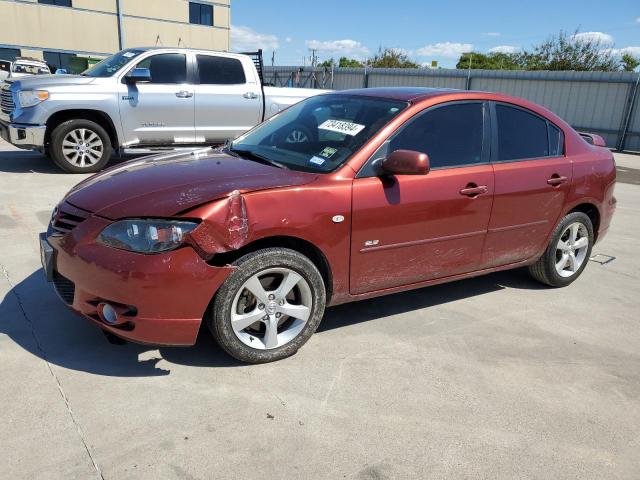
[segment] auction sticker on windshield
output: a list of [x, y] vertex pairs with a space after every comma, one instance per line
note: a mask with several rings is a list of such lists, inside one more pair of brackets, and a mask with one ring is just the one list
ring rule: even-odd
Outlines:
[[318, 126], [318, 129], [325, 130], [352, 136], [356, 135], [365, 128], [365, 125], [362, 125], [346, 121], [336, 120], [332, 120], [330, 119]]

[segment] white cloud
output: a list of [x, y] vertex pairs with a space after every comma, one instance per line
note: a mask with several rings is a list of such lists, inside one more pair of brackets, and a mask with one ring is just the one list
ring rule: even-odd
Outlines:
[[637, 17], [636, 20], [637, 23], [640, 23], [640, 17]]
[[499, 32], [486, 32], [485, 35], [488, 36], [493, 37], [497, 37], [501, 35], [501, 33]]
[[294, 40], [290, 37], [286, 37], [285, 40], [286, 43], [290, 43]]
[[490, 53], [504, 53], [508, 54], [515, 53], [520, 50], [520, 47], [513, 46], [507, 45], [502, 45], [491, 48], [487, 51]]
[[462, 54], [473, 50], [473, 45], [468, 43], [442, 42], [441, 43], [429, 44], [421, 48], [416, 51], [417, 55], [422, 56], [436, 56], [453, 58], [458, 57]]
[[344, 39], [342, 40], [323, 41], [313, 40], [307, 40], [306, 44], [309, 49], [314, 49], [321, 53], [329, 55], [351, 56], [360, 57], [369, 54], [369, 49], [357, 41], [349, 39]]
[[249, 27], [244, 26], [232, 25], [231, 30], [231, 42], [232, 50], [237, 51], [245, 51], [256, 50], [261, 48], [267, 50], [274, 50], [279, 48], [279, 41], [276, 35], [260, 33]]
[[636, 57], [640, 57], [640, 46], [629, 46], [622, 48], [616, 48], [606, 49], [605, 51], [612, 54], [612, 55], [617, 57], [621, 56], [625, 54], [629, 54]]
[[577, 41], [588, 41], [597, 42], [609, 45], [614, 43], [614, 39], [611, 35], [601, 32], [583, 32], [575, 34], [571, 37]]

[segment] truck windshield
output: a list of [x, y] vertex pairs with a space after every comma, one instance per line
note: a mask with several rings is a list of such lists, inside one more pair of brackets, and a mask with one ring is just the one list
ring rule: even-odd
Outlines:
[[86, 70], [82, 74], [83, 76], [96, 77], [101, 77], [105, 78], [111, 76], [120, 70], [133, 59], [145, 51], [141, 49], [128, 49], [119, 52], [105, 59]]
[[408, 106], [407, 102], [363, 96], [352, 96], [344, 94], [328, 94], [309, 98], [296, 104], [243, 135], [229, 145], [228, 150], [232, 153], [249, 158], [259, 158], [273, 164], [296, 170], [321, 173], [333, 171], [344, 163], [384, 126]]

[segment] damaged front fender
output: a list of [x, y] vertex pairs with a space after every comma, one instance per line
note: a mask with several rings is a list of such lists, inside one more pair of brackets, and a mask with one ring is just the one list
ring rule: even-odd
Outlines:
[[188, 243], [194, 247], [203, 258], [208, 259], [218, 253], [222, 253], [238, 249], [244, 245], [249, 237], [249, 224], [244, 196], [236, 189], [227, 198], [219, 200], [212, 205], [206, 219], [193, 231], [189, 235]]

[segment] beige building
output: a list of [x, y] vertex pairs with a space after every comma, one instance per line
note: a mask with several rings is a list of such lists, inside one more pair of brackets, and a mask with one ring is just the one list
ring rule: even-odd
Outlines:
[[72, 57], [100, 58], [125, 48], [147, 46], [176, 46], [227, 51], [230, 47], [230, 0], [0, 0], [0, 59], [12, 59], [19, 55], [43, 59], [55, 67], [68, 69], [80, 63]]

